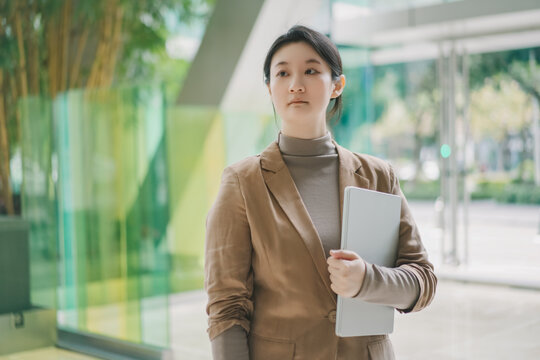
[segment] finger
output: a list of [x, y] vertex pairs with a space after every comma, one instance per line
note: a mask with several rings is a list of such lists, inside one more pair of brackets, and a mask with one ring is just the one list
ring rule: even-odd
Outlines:
[[335, 275], [331, 274], [330, 275], [330, 280], [333, 285], [336, 281], [336, 279]]
[[327, 264], [330, 266], [338, 267], [341, 260], [332, 258], [331, 258], [327, 260]]
[[335, 258], [329, 257], [327, 261], [327, 263], [328, 265], [333, 267], [338, 268], [342, 267], [343, 265], [341, 260]]
[[327, 261], [328, 264], [337, 268], [341, 268], [345, 266], [345, 262], [350, 261], [339, 258], [330, 257]]
[[328, 266], [328, 270], [330, 274], [331, 273], [338, 274], [340, 272], [340, 268], [339, 268], [332, 266]]
[[333, 284], [331, 284], [331, 288], [333, 292], [339, 295], [340, 295], [340, 291], [338, 287], [337, 287]]
[[330, 255], [335, 259], [350, 260], [354, 260], [360, 258], [354, 251], [348, 250], [330, 250]]
[[330, 275], [330, 279], [333, 284], [339, 287], [344, 284], [343, 283], [344, 279], [342, 279], [339, 275], [331, 274]]

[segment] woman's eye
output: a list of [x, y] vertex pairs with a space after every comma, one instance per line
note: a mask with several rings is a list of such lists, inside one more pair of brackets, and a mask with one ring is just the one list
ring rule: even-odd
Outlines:
[[[318, 73], [318, 71], [314, 69], [307, 69], [305, 73], [309, 75], [312, 75]], [[285, 71], [280, 71], [276, 73], [276, 77], [281, 77], [286, 76], [289, 74]]]

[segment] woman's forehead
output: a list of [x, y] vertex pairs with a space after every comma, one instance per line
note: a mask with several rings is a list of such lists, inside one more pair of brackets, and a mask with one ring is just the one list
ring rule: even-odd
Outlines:
[[274, 55], [272, 59], [272, 68], [279, 65], [313, 63], [317, 63], [324, 64], [324, 61], [319, 55], [310, 45], [303, 42], [297, 42], [293, 43], [290, 43], [280, 48]]

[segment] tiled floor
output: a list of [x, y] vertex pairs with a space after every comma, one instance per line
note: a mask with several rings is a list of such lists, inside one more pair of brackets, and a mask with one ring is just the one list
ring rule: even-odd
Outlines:
[[[489, 285], [481, 285], [447, 281], [440, 281], [434, 302], [426, 309], [417, 313], [402, 315], [396, 313], [394, 333], [391, 335], [397, 358], [401, 360], [483, 360], [513, 359], [528, 360], [540, 359], [540, 291]], [[210, 347], [206, 333], [206, 320], [204, 312], [205, 294], [199, 291], [171, 299], [172, 321], [171, 339], [176, 359], [211, 360]], [[89, 360], [93, 358], [53, 348], [45, 349], [1, 357], [0, 360]]]
[[[451, 281], [440, 281], [435, 299], [429, 307], [417, 313], [403, 315], [396, 313], [395, 330], [391, 337], [394, 344], [397, 359], [412, 360], [451, 360], [511, 359], [530, 360], [540, 359], [540, 291], [500, 286], [471, 284]], [[204, 309], [205, 293], [191, 293], [191, 301], [177, 298], [173, 319], [179, 319], [174, 322], [172, 336], [176, 359], [211, 360], [210, 349], [205, 330], [206, 324], [201, 313]]]
[[468, 280], [491, 283], [512, 283], [519, 286], [540, 289], [540, 205], [530, 205], [500, 204], [491, 201], [475, 201], [470, 204], [468, 212], [469, 216], [468, 239], [466, 244], [463, 217], [462, 213], [458, 211], [457, 238], [457, 252], [462, 264], [456, 268], [447, 264], [443, 260], [443, 249], [448, 252], [451, 241], [448, 234], [444, 239], [441, 230], [438, 226], [433, 202], [412, 202], [410, 206], [423, 238], [423, 242], [436, 269], [441, 277]]
[[[432, 203], [410, 203], [414, 216], [419, 226], [426, 246], [440, 279], [450, 278], [489, 283], [513, 282], [522, 286], [537, 289], [533, 290], [496, 285], [483, 285], [445, 280], [440, 280], [434, 302], [426, 309], [418, 313], [403, 315], [396, 313], [395, 330], [391, 336], [398, 359], [409, 360], [457, 360], [540, 359], [540, 251], [539, 206], [523, 206], [501, 205], [488, 202], [479, 202], [470, 207], [470, 218], [469, 263], [456, 268], [450, 267], [442, 262], [442, 249], [446, 242], [441, 240], [441, 233], [436, 224]], [[211, 360], [210, 345], [206, 334], [205, 295], [202, 291], [172, 295], [170, 299], [170, 338], [176, 359]], [[86, 360], [92, 358], [53, 348], [0, 357], [0, 360]], [[460, 251], [464, 249], [464, 244], [459, 242]]]
[[444, 360], [479, 359], [540, 359], [540, 291], [504, 287], [441, 281], [434, 302], [427, 308], [420, 312], [406, 315], [396, 314], [395, 331], [391, 336], [398, 359], [424, 360], [433, 359]]

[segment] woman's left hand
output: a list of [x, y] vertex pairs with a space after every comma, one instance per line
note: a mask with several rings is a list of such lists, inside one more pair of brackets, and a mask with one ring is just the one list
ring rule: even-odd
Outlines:
[[352, 251], [346, 250], [330, 250], [330, 256], [327, 260], [331, 283], [332, 290], [338, 295], [349, 298], [357, 295], [361, 288], [365, 277], [366, 269], [366, 263], [359, 255]]

